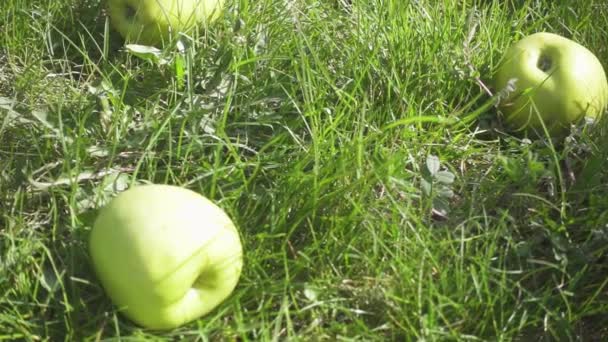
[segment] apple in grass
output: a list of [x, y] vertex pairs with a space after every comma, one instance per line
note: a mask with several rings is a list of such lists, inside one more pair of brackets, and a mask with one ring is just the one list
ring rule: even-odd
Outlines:
[[179, 32], [187, 33], [199, 25], [205, 25], [213, 21], [219, 16], [224, 0], [108, 0], [108, 12], [112, 25], [127, 41], [149, 45], [157, 45], [167, 41]]
[[104, 289], [119, 311], [141, 326], [152, 329], [171, 329], [196, 319], [208, 313], [230, 296], [238, 281], [242, 266], [242, 247], [237, 229], [223, 210], [201, 195], [181, 187], [166, 185], [143, 185], [133, 187], [117, 196], [101, 209], [92, 229], [89, 240], [90, 254], [95, 272]]
[[507, 51], [494, 79], [494, 85], [497, 91], [505, 90], [510, 83], [516, 88], [500, 101], [499, 108], [505, 115], [507, 125], [512, 129], [530, 132], [544, 136], [543, 122], [551, 136], [559, 136], [569, 132], [570, 125], [585, 117], [595, 118], [601, 116], [608, 103], [608, 84], [602, 64], [593, 53], [583, 46], [567, 38], [551, 33], [542, 32], [530, 35], [513, 44]]

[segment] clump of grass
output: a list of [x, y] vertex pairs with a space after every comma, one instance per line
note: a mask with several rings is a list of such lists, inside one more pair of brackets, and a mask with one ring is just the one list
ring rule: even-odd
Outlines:
[[[608, 56], [604, 43], [608, 22], [594, 1], [572, 5], [553, 1], [459, 2], [353, 1], [232, 1], [223, 17], [207, 31], [161, 49], [129, 50], [107, 23], [100, 2], [6, 0], [0, 3], [0, 284], [0, 338], [11, 340], [175, 339], [306, 340], [427, 340], [600, 339], [607, 337], [606, 250], [608, 207], [605, 198], [605, 119], [590, 132], [575, 132], [563, 146], [517, 138], [503, 133], [488, 93], [494, 91], [488, 81], [505, 47], [524, 34], [545, 30], [570, 36], [590, 47], [604, 61]], [[116, 313], [89, 267], [86, 240], [97, 210], [115, 193], [141, 181], [183, 185], [210, 197], [229, 213], [241, 231], [246, 253], [243, 277], [233, 296], [209, 316], [170, 332], [144, 331]]]

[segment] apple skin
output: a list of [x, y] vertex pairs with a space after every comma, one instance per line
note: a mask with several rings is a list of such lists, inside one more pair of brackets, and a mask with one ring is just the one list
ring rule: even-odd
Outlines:
[[502, 100], [499, 107], [506, 117], [507, 126], [517, 131], [533, 131], [537, 134], [544, 135], [541, 121], [537, 118], [540, 114], [551, 136], [560, 136], [568, 133], [571, 125], [586, 116], [594, 118], [602, 115], [608, 103], [608, 84], [602, 64], [593, 53], [583, 46], [571, 40], [552, 33], [540, 32], [528, 36], [513, 44], [506, 52], [503, 63], [499, 67], [494, 79], [494, 85], [497, 91], [505, 88], [510, 79], [516, 78], [515, 89], [507, 98]]
[[188, 32], [198, 25], [210, 23], [219, 16], [224, 0], [108, 0], [108, 12], [112, 25], [127, 41], [147, 45], [157, 45], [169, 41], [170, 37], [178, 32]]
[[166, 185], [143, 185], [133, 187], [117, 196], [101, 209], [92, 229], [89, 241], [90, 254], [95, 272], [109, 297], [122, 313], [133, 321], [146, 328], [162, 330], [175, 328], [207, 314], [227, 298], [232, 293], [239, 279], [242, 267], [242, 247], [237, 229], [225, 212], [203, 196], [181, 187]]

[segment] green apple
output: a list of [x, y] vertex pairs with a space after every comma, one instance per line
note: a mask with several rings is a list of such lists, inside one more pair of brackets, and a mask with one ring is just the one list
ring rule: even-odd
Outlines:
[[508, 49], [494, 79], [494, 85], [497, 91], [505, 89], [510, 81], [515, 79], [515, 88], [506, 99], [502, 99], [499, 108], [505, 115], [508, 126], [515, 130], [533, 131], [542, 135], [543, 131], [541, 119], [552, 136], [558, 136], [568, 132], [571, 124], [586, 116], [591, 117], [599, 117], [604, 111], [608, 103], [608, 84], [602, 64], [593, 53], [580, 44], [556, 34], [543, 32], [530, 35], [520, 40]]
[[108, 0], [109, 16], [114, 28], [129, 41], [142, 44], [153, 45], [168, 41], [171, 36], [175, 37], [178, 31], [187, 33], [198, 25], [204, 25], [211, 22], [218, 17], [225, 0]]
[[133, 187], [117, 196], [101, 209], [90, 234], [89, 245], [93, 267], [105, 291], [116, 306], [124, 315], [142, 326], [152, 329], [171, 329], [203, 316], [229, 297], [238, 282], [242, 266], [242, 248], [238, 232], [230, 219], [223, 210], [201, 195], [181, 187], [166, 185], [142, 185]]

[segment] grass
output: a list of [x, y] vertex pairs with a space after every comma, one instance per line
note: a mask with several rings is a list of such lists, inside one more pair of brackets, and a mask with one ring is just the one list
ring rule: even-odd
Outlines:
[[[608, 336], [607, 222], [606, 121], [601, 121], [590, 131], [575, 130], [565, 142], [552, 144], [546, 139], [529, 140], [506, 133], [485, 89], [507, 45], [537, 30], [555, 32], [583, 43], [608, 66], [608, 18], [603, 1], [465, 1], [295, 0], [233, 0], [219, 21], [198, 36], [182, 38], [185, 50], [169, 44], [158, 56], [130, 53], [108, 23], [99, 0], [5, 0], [0, 3], [0, 340], [52, 341], [145, 340], [540, 340], [605, 340]], [[120, 189], [144, 182], [176, 184], [206, 195], [227, 211], [239, 228], [245, 251], [245, 269], [235, 293], [207, 317], [172, 331], [159, 332], [143, 330], [118, 314], [93, 275], [85, 243], [97, 210]]]

